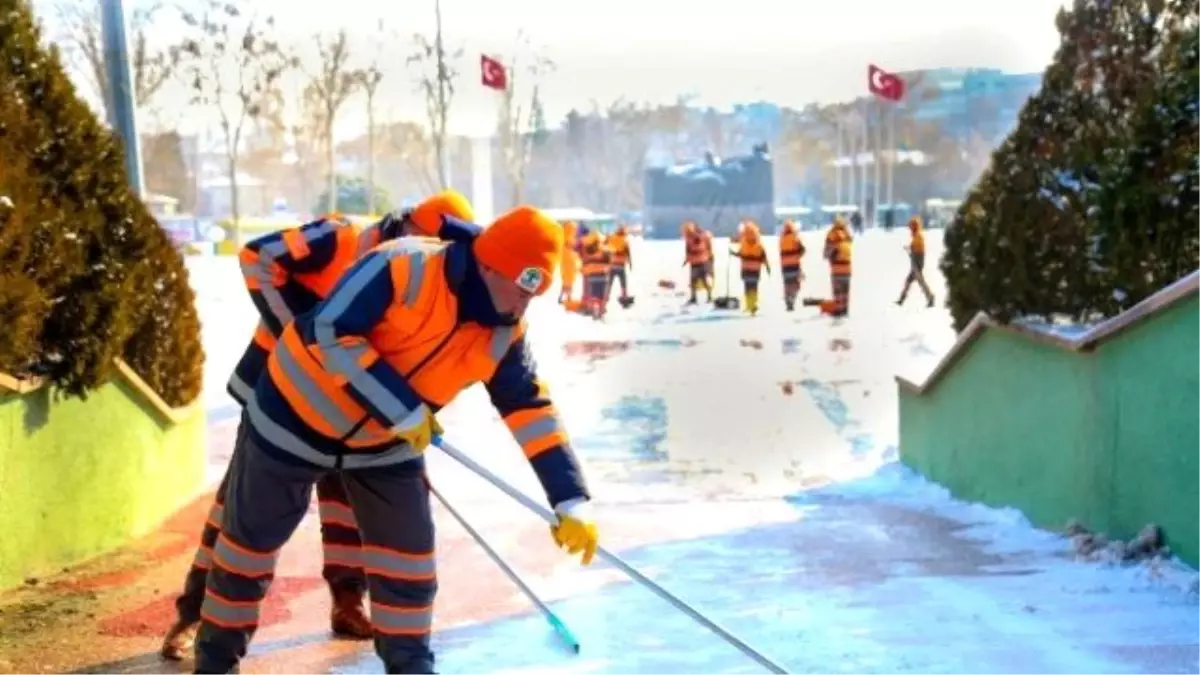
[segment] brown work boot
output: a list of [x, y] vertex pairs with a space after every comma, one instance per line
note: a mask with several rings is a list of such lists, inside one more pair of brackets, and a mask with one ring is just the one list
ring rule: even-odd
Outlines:
[[183, 660], [193, 647], [199, 622], [179, 619], [171, 627], [164, 637], [160, 650], [160, 655], [166, 659], [176, 661]]
[[332, 632], [339, 637], [358, 640], [370, 640], [373, 636], [372, 626], [363, 606], [363, 594], [353, 590], [334, 590], [330, 619]]

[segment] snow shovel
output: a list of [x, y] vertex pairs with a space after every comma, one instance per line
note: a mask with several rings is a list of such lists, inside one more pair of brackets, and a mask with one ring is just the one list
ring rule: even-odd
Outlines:
[[740, 308], [740, 300], [735, 296], [730, 295], [730, 274], [733, 256], [730, 252], [726, 268], [725, 281], [725, 296], [715, 298], [713, 304], [716, 309], [727, 310], [736, 310]]
[[443, 506], [481, 547], [488, 556], [499, 566], [502, 571], [527, 597], [543, 614], [557, 635], [577, 655], [581, 650], [580, 642], [560, 618], [546, 604], [521, 577], [499, 554], [481, 533], [476, 530], [448, 501], [443, 495], [430, 485], [429, 490]]
[[[598, 557], [623, 572], [635, 582], [676, 608], [772, 673], [785, 675], [790, 671], [702, 613], [608, 549], [601, 545], [597, 551]], [[458, 449], [448, 443], [440, 436], [435, 436], [431, 443], [457, 462], [551, 524], [559, 522], [556, 515]]]

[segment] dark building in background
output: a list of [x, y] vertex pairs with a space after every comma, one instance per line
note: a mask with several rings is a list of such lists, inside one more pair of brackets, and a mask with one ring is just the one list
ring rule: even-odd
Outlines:
[[646, 169], [645, 175], [643, 220], [647, 228], [647, 236], [655, 238], [678, 238], [682, 224], [691, 221], [718, 236], [733, 236], [740, 221], [749, 220], [763, 224], [774, 223], [774, 171], [767, 144], [756, 145], [748, 155], [718, 159], [710, 153], [696, 163]]

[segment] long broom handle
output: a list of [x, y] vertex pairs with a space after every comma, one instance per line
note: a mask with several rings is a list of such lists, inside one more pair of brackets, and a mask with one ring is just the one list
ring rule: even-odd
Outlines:
[[481, 547], [486, 553], [543, 614], [560, 639], [576, 654], [580, 653], [581, 647], [580, 642], [562, 620], [539, 598], [535, 592], [521, 577], [499, 554], [490, 544], [483, 535], [472, 526], [459, 511], [454, 508], [442, 494], [430, 485], [430, 491], [446, 509]]
[[[601, 546], [597, 549], [600, 557], [679, 610], [773, 673], [784, 674], [789, 673], [786, 669], [723, 627], [700, 612], [609, 550]], [[433, 443], [452, 458], [551, 524], [556, 524], [559, 520], [552, 511], [541, 505], [439, 437], [435, 437]]]

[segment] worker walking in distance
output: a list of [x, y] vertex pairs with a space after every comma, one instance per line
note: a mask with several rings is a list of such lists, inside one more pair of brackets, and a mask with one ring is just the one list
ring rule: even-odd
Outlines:
[[910, 233], [910, 243], [906, 248], [909, 255], [910, 269], [903, 285], [901, 293], [896, 302], [897, 305], [903, 305], [914, 281], [919, 286], [926, 299], [927, 307], [933, 307], [935, 303], [935, 297], [923, 275], [925, 260], [925, 241], [923, 233], [922, 221], [919, 215], [914, 215], [908, 222]]
[[219, 535], [214, 546], [196, 646], [196, 673], [233, 672], [242, 658], [255, 631], [280, 550], [305, 516], [313, 484], [329, 473], [341, 473], [362, 541], [362, 566], [367, 576], [376, 649], [388, 673], [433, 673], [434, 663], [430, 640], [437, 583], [433, 524], [423, 453], [440, 430], [434, 415], [472, 383], [483, 382], [495, 408], [526, 456], [559, 520], [550, 530], [556, 543], [589, 564], [598, 546], [598, 530], [588, 512], [590, 496], [579, 464], [545, 385], [539, 380], [525, 338], [524, 314], [530, 301], [547, 290], [560, 261], [564, 233], [556, 222], [532, 207], [519, 207], [503, 215], [471, 241], [449, 243], [414, 237], [397, 239], [374, 248], [345, 273], [328, 298], [284, 328], [245, 411], [246, 427], [234, 454]]
[[618, 301], [622, 307], [627, 308], [632, 304], [633, 298], [628, 291], [628, 274], [633, 268], [633, 262], [627, 227], [622, 223], [616, 229], [614, 233], [608, 237], [605, 243], [605, 248], [609, 251], [610, 259], [610, 276], [607, 286], [607, 290], [609, 294], [619, 281], [620, 285], [620, 294]]
[[[308, 311], [329, 294], [344, 272], [360, 257], [381, 242], [412, 234], [467, 239], [478, 232], [470, 203], [458, 192], [446, 191], [426, 199], [414, 208], [390, 214], [368, 228], [361, 228], [333, 215], [300, 226], [265, 235], [247, 243], [239, 253], [244, 281], [260, 316], [260, 324], [228, 383], [227, 392], [244, 408], [280, 334], [293, 317]], [[333, 472], [316, 482], [321, 526], [324, 576], [332, 597], [330, 624], [332, 632], [340, 637], [367, 640], [373, 635], [363, 604], [367, 585], [360, 554], [360, 539], [341, 478]], [[177, 616], [164, 637], [159, 654], [170, 660], [181, 660], [193, 645], [215, 544], [220, 532], [229, 479], [228, 470], [219, 486], [200, 536], [200, 543], [175, 604]], [[239, 439], [245, 429], [244, 424], [237, 429]]]

